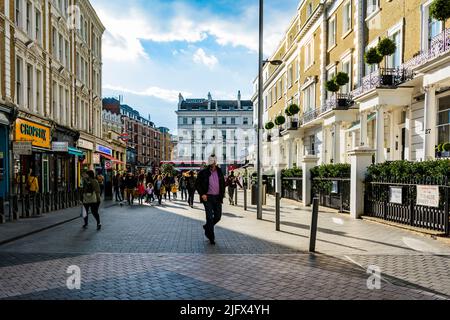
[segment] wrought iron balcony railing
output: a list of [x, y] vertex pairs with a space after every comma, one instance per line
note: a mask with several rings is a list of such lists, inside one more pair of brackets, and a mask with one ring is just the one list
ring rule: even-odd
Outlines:
[[311, 110], [304, 113], [302, 119], [303, 117], [302, 125], [306, 124], [316, 119], [321, 113], [321, 109], [313, 109], [315, 110]]
[[348, 93], [339, 93], [335, 95], [334, 95], [328, 99], [327, 99], [325, 103], [322, 107], [321, 109], [321, 113], [323, 113], [327, 112], [331, 110], [348, 110], [349, 108], [353, 103], [352, 95]]

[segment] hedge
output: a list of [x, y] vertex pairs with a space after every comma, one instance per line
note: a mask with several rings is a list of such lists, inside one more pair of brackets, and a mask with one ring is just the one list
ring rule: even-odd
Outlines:
[[418, 180], [425, 179], [430, 177], [438, 179], [442, 179], [446, 177], [450, 177], [450, 160], [446, 159], [447, 160], [438, 160], [419, 162], [397, 161], [387, 162], [380, 164], [371, 165], [368, 169], [366, 177], [367, 181], [378, 181], [412, 179]]
[[311, 169], [311, 175], [312, 179], [317, 178], [319, 179], [314, 180], [312, 185], [313, 193], [317, 194], [322, 193], [330, 193], [333, 185], [332, 181], [326, 180], [320, 180], [320, 178], [324, 179], [335, 178], [350, 178], [351, 172], [351, 164], [325, 164]]

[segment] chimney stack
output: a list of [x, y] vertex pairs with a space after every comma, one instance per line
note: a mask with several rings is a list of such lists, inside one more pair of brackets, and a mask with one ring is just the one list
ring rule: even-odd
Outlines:
[[242, 109], [241, 100], [241, 93], [239, 89], [238, 94], [237, 100], [238, 104], [238, 109]]

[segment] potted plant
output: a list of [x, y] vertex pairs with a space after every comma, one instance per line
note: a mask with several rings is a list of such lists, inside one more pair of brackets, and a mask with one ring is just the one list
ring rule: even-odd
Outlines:
[[[285, 113], [291, 117], [292, 117], [298, 114], [300, 110], [300, 108], [295, 104], [290, 104], [292, 105], [288, 106]], [[298, 128], [298, 120], [296, 119], [292, 119], [291, 122], [291, 128], [296, 129]]]
[[[377, 48], [378, 53], [385, 59], [385, 70], [387, 73], [388, 67], [388, 62], [387, 57], [390, 56], [395, 53], [397, 47], [394, 41], [389, 38], [384, 38], [378, 43]], [[389, 85], [389, 86], [393, 85], [393, 74], [383, 74], [382, 77], [382, 83], [385, 85]]]
[[274, 127], [275, 126], [273, 122], [272, 121], [268, 121], [265, 125], [265, 128], [268, 132], [267, 137], [267, 141], [270, 142], [271, 140], [271, 131]]
[[446, 29], [446, 20], [450, 18], [450, 0], [434, 0], [430, 6], [430, 16], [435, 19], [442, 22], [443, 23], [444, 31], [444, 51], [446, 48], [446, 39], [445, 35]]
[[444, 157], [450, 157], [450, 142], [445, 142], [447, 143], [442, 144], [442, 151], [441, 155]]
[[333, 92], [335, 94], [337, 105], [337, 109], [340, 109], [348, 107], [348, 102], [347, 98], [338, 98], [337, 93], [340, 89], [340, 87], [345, 85], [349, 83], [349, 78], [348, 74], [343, 72], [340, 72], [332, 79], [326, 82], [325, 86], [327, 91]]
[[279, 126], [279, 131], [281, 136], [281, 126], [286, 123], [286, 118], [282, 115], [278, 115], [275, 119], [275, 125]]
[[367, 64], [372, 65], [378, 65], [382, 62], [383, 58], [384, 57], [380, 55], [376, 47], [368, 49], [368, 50], [364, 55], [364, 59]]

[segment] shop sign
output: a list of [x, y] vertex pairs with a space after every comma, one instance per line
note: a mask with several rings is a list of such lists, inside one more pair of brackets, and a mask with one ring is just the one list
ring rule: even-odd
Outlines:
[[78, 147], [81, 148], [88, 150], [94, 150], [94, 144], [92, 142], [80, 139], [78, 141]]
[[105, 169], [108, 170], [112, 169], [112, 166], [111, 161], [105, 161]]
[[402, 197], [402, 190], [404, 190], [400, 187], [390, 187], [390, 192], [389, 201], [390, 203], [399, 204], [403, 204]]
[[100, 164], [100, 154], [93, 154], [93, 164]]
[[68, 142], [53, 142], [52, 145], [52, 150], [55, 152], [68, 152]]
[[32, 142], [30, 141], [15, 141], [13, 144], [13, 153], [17, 155], [32, 155]]
[[97, 145], [97, 149], [96, 150], [101, 153], [106, 154], [110, 156], [112, 156], [112, 151], [111, 149], [101, 145]]
[[423, 185], [417, 185], [417, 205], [432, 207], [439, 207], [439, 199], [440, 201], [439, 192], [439, 186]]
[[50, 128], [33, 122], [18, 118], [15, 124], [15, 141], [31, 141], [33, 146], [45, 148], [50, 149], [51, 145], [51, 139]]

